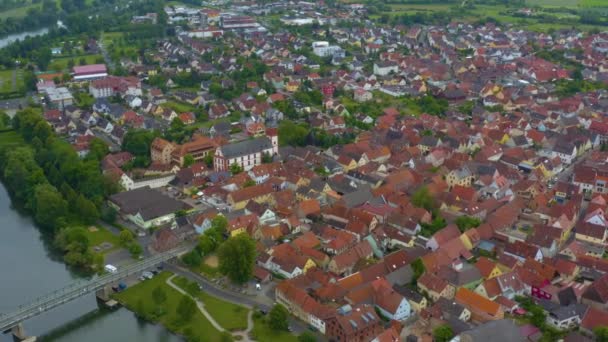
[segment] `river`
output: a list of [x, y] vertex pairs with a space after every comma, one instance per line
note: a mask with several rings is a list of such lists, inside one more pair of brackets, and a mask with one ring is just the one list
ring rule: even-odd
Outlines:
[[46, 34], [50, 30], [47, 28], [42, 28], [37, 30], [20, 33], [14, 34], [9, 35], [0, 39], [0, 48], [3, 48], [8, 45], [18, 40], [22, 40], [28, 36], [37, 36]]
[[[28, 301], [40, 296], [61, 288], [83, 276], [70, 271], [61, 260], [49, 247], [48, 241], [34, 225], [31, 219], [12, 209], [10, 199], [4, 186], [0, 183], [0, 230], [2, 234], [0, 240], [0, 269], [2, 273], [0, 277], [0, 312], [7, 312]], [[182, 340], [162, 327], [141, 321], [131, 312], [123, 308], [110, 312], [98, 309], [94, 293], [90, 294], [24, 322], [24, 327], [27, 334], [39, 337], [39, 341], [96, 342], [116, 341], [175, 342]], [[0, 334], [0, 342], [13, 341], [10, 334], [4, 335]]]

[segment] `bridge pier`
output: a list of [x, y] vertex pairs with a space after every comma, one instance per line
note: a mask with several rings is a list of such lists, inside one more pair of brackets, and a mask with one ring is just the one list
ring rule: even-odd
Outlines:
[[22, 323], [19, 323], [19, 324], [11, 328], [11, 332], [13, 336], [13, 340], [17, 342], [31, 342], [36, 341], [36, 337], [28, 337], [26, 333]]
[[105, 303], [106, 302], [110, 300], [111, 290], [111, 288], [107, 286], [104, 286], [104, 287], [96, 291], [96, 298], [100, 301]]

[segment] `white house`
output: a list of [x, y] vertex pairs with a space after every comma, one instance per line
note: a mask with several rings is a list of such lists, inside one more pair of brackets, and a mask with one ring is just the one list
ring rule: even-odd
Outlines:
[[373, 73], [376, 75], [381, 76], [385, 76], [390, 74], [391, 73], [397, 73], [399, 70], [398, 64], [396, 62], [388, 61], [379, 61], [374, 63], [373, 69]]

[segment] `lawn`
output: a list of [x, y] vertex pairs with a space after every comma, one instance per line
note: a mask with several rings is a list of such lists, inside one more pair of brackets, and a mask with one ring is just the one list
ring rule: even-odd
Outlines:
[[5, 132], [0, 132], [0, 148], [11, 147], [17, 147], [24, 144], [25, 143], [22, 137], [15, 131], [3, 131]]
[[23, 70], [19, 69], [13, 69], [11, 70], [4, 70], [0, 71], [0, 93], [5, 94], [9, 93], [13, 93], [23, 89], [24, 85]]
[[104, 228], [97, 226], [92, 226], [94, 227], [85, 228], [87, 232], [87, 238], [89, 239], [90, 245], [93, 248], [100, 245], [105, 242], [112, 244], [112, 247], [99, 252], [105, 254], [109, 252], [117, 249], [121, 247], [119, 237], [108, 230]]
[[252, 333], [254, 340], [258, 341], [273, 342], [271, 341], [282, 342], [287, 342], [294, 341], [294, 342], [298, 340], [296, 336], [288, 332], [277, 332], [270, 328], [270, 327], [264, 320], [264, 316], [254, 315], [254, 327]]
[[245, 330], [247, 327], [247, 321], [248, 309], [242, 306], [231, 303], [209, 295], [205, 292], [200, 291], [196, 282], [191, 282], [187, 279], [183, 277], [179, 277], [172, 280], [177, 285], [192, 295], [199, 298], [205, 305], [206, 310], [210, 313], [219, 324], [226, 329], [232, 331]]
[[70, 60], [74, 61], [75, 65], [81, 65], [80, 61], [83, 57], [86, 65], [95, 64], [104, 58], [99, 54], [93, 54], [91, 55], [86, 55], [66, 57], [62, 57], [53, 59], [50, 64], [49, 69], [56, 71], [66, 71], [69, 69], [68, 66]]
[[194, 106], [188, 103], [177, 101], [168, 101], [160, 106], [164, 107], [169, 108], [173, 110], [178, 114], [186, 112], [192, 112], [196, 109], [195, 108]]
[[[161, 323], [170, 330], [182, 335], [189, 335], [201, 341], [231, 341], [230, 337], [217, 331], [203, 315], [198, 309], [188, 322], [180, 322], [176, 310], [183, 295], [166, 284], [166, 281], [172, 274], [168, 272], [163, 272], [150, 280], [144, 281], [113, 296], [117, 300], [132, 311], [149, 320], [156, 321]], [[162, 314], [159, 318], [156, 314], [158, 309], [152, 299], [152, 292], [158, 287], [162, 288], [166, 294], [167, 299], [160, 307]]]

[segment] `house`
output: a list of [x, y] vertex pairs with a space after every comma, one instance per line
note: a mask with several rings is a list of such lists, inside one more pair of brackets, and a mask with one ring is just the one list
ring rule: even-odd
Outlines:
[[470, 187], [474, 181], [474, 176], [472, 172], [467, 166], [450, 171], [446, 177], [446, 181], [449, 187], [453, 186], [458, 185], [466, 187]]
[[594, 308], [602, 310], [608, 310], [608, 274], [606, 274], [601, 277], [593, 282], [585, 291], [582, 295], [581, 299], [581, 303], [586, 304]]
[[262, 164], [262, 159], [264, 155], [275, 156], [278, 152], [278, 136], [276, 130], [268, 129], [266, 134], [269, 136], [260, 137], [235, 143], [224, 145], [216, 149], [214, 157], [214, 167], [216, 171], [229, 171], [231, 166], [235, 164], [247, 171], [251, 170], [254, 166]]
[[369, 101], [373, 98], [373, 94], [370, 92], [362, 88], [358, 88], [354, 90], [354, 100], [358, 102], [364, 102]]
[[557, 329], [562, 330], [572, 329], [579, 326], [586, 313], [588, 309], [588, 306], [584, 304], [575, 303], [565, 306], [557, 306], [550, 310], [546, 318], [546, 322], [550, 325]]
[[387, 60], [385, 61], [378, 61], [374, 63], [373, 67], [373, 71], [374, 75], [382, 76], [386, 76], [392, 73], [396, 74], [399, 70], [399, 66], [396, 62]]
[[420, 291], [426, 293], [433, 301], [437, 301], [441, 297], [449, 299], [454, 298], [455, 288], [451, 285], [445, 280], [431, 273], [426, 272], [418, 279], [417, 284]]
[[89, 93], [95, 98], [104, 98], [111, 97], [115, 95], [120, 95], [121, 97], [132, 96], [142, 96], [141, 81], [135, 77], [127, 77], [109, 76], [103, 78], [94, 80], [89, 83]]
[[150, 147], [151, 159], [153, 163], [157, 163], [161, 164], [166, 165], [170, 164], [172, 160], [172, 154], [175, 149], [175, 145], [168, 141], [157, 136], [152, 142]]
[[328, 266], [328, 270], [336, 274], [348, 275], [352, 273], [357, 262], [363, 259], [367, 259], [373, 257], [373, 250], [368, 240], [363, 240], [344, 252], [335, 256], [330, 262]]
[[367, 304], [362, 304], [352, 307], [348, 305], [342, 307], [337, 310], [337, 314], [330, 318], [326, 319], [326, 336], [330, 341], [368, 342], [378, 335], [384, 330], [382, 322], [375, 312], [374, 306]]
[[382, 278], [373, 281], [371, 285], [373, 289], [373, 301], [376, 307], [384, 317], [396, 321], [402, 321], [408, 318], [411, 312], [411, 308], [408, 300], [398, 292], [393, 289], [389, 282]]
[[411, 309], [418, 314], [428, 306], [428, 302], [426, 298], [418, 292], [413, 290], [406, 286], [397, 286], [396, 291], [400, 293], [404, 297], [407, 299], [410, 304]]
[[504, 312], [499, 304], [484, 297], [466, 288], [460, 288], [455, 294], [454, 299], [455, 301], [470, 310], [472, 320], [474, 321], [483, 323], [492, 320], [499, 320], [504, 318]]
[[126, 219], [143, 229], [148, 229], [169, 224], [174, 224], [175, 213], [180, 210], [186, 210], [191, 208], [187, 204], [148, 187], [143, 187], [138, 189], [132, 190], [111, 195], [108, 201], [109, 205], [115, 209]]
[[475, 264], [475, 265], [485, 279], [490, 279], [498, 276], [502, 274], [502, 272], [497, 263], [494, 262], [488, 258], [481, 256]]
[[171, 161], [177, 165], [183, 166], [184, 162], [184, 158], [188, 155], [192, 157], [195, 162], [203, 162], [205, 158], [209, 155], [213, 153], [216, 148], [216, 143], [211, 139], [207, 137], [197, 135], [192, 138], [192, 140], [181, 145], [175, 145], [174, 149], [171, 153]]

